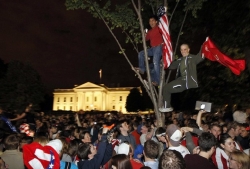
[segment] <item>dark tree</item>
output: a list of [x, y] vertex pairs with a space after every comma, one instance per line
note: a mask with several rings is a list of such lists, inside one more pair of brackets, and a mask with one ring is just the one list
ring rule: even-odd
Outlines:
[[43, 101], [44, 95], [44, 88], [39, 75], [34, 68], [27, 64], [22, 63], [18, 61], [13, 61], [15, 62], [10, 62], [7, 66], [7, 71], [5, 75], [1, 80], [0, 78], [0, 103], [5, 109], [18, 110], [22, 109], [25, 106], [27, 106], [27, 104], [31, 103], [35, 106], [37, 106]]
[[129, 95], [127, 96], [126, 105], [126, 110], [129, 112], [137, 112], [139, 110], [144, 110], [143, 99], [143, 98], [138, 88], [133, 88], [132, 90], [131, 88]]
[[2, 79], [6, 73], [7, 66], [1, 58], [0, 60], [0, 79]]

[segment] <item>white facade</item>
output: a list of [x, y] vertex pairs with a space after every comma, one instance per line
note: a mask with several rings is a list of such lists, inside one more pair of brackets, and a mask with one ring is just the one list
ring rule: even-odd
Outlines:
[[76, 87], [72, 89], [55, 89], [53, 95], [54, 93], [53, 109], [54, 111], [59, 110], [68, 110], [77, 111], [82, 110], [86, 111], [90, 110], [111, 111], [117, 111], [125, 113], [127, 111], [126, 110], [125, 106], [127, 97], [133, 87], [125, 87], [113, 88], [109, 88], [104, 85], [97, 85], [90, 82], [87, 82], [83, 84]]

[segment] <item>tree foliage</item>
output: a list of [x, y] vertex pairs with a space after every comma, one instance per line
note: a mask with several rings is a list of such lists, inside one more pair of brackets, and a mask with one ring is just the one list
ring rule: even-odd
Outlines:
[[[162, 1], [158, 0], [154, 1], [150, 0], [138, 1], [131, 0], [131, 1], [122, 0], [118, 1], [108, 0], [66, 0], [66, 6], [68, 10], [83, 9], [88, 11], [96, 18], [102, 19], [110, 29], [111, 33], [115, 38], [119, 45], [121, 54], [125, 54], [129, 49], [123, 49], [121, 43], [125, 39], [117, 39], [114, 35], [114, 29], [119, 30], [127, 35], [126, 42], [131, 42], [138, 53], [140, 46], [139, 44], [143, 42], [142, 37], [144, 27], [147, 23], [149, 15], [155, 14], [158, 6], [164, 2], [167, 2], [168, 11], [168, 15], [171, 21], [170, 26], [170, 30], [173, 47], [177, 49], [180, 43], [188, 43], [191, 48], [191, 53], [199, 51], [202, 44], [208, 35], [224, 53], [235, 59], [241, 59], [245, 57], [242, 49], [249, 48], [250, 40], [250, 13], [248, 12], [250, 7], [250, 2], [242, 1], [232, 1], [226, 3], [222, 1], [214, 0], [174, 0]], [[198, 65], [198, 70], [199, 88], [188, 90], [180, 94], [179, 100], [178, 104], [180, 108], [193, 107], [195, 100], [199, 100], [210, 101], [218, 105], [229, 104], [227, 103], [249, 102], [249, 72], [245, 71], [239, 76], [234, 75], [229, 69], [221, 65], [217, 62], [213, 62], [206, 60]], [[153, 98], [160, 98], [161, 92], [157, 97], [157, 92], [152, 92], [153, 89], [150, 85], [149, 91], [138, 74], [139, 78], [143, 84], [153, 103]], [[176, 49], [177, 53], [174, 57], [177, 58], [180, 53]], [[156, 110], [158, 105], [153, 104]], [[142, 25], [139, 23], [142, 18]], [[131, 66], [133, 65], [128, 61]], [[179, 29], [183, 26], [183, 29]]]
[[126, 101], [126, 105], [125, 107], [128, 112], [138, 112], [138, 110], [144, 110], [143, 98], [138, 88], [133, 88], [132, 90], [131, 88], [129, 95], [127, 97]]
[[0, 80], [0, 103], [4, 108], [14, 110], [19, 110], [31, 103], [36, 106], [37, 106], [43, 101], [44, 93], [44, 88], [39, 75], [30, 65], [22, 63], [18, 61], [14, 61], [7, 64], [7, 70], [5, 76], [1, 79]]

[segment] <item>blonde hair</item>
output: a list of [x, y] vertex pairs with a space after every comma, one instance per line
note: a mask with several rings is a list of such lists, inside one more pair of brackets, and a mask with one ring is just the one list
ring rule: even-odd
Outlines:
[[37, 142], [43, 146], [45, 146], [49, 141], [49, 139], [47, 137], [43, 136], [37, 136], [39, 137], [35, 137], [33, 141], [33, 142]]
[[238, 150], [236, 150], [231, 153], [230, 154], [231, 157], [238, 163], [240, 167], [238, 168], [243, 169], [249, 169], [250, 167], [250, 157], [245, 153]]

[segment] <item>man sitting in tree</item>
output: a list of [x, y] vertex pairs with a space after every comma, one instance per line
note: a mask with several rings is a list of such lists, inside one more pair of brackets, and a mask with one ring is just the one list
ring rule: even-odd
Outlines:
[[[160, 64], [162, 53], [162, 47], [163, 39], [158, 26], [158, 20], [157, 16], [153, 16], [149, 18], [149, 24], [151, 28], [148, 32], [144, 32], [146, 33], [146, 38], [147, 42], [149, 39], [150, 41], [151, 48], [147, 49], [147, 52], [148, 56], [153, 56], [153, 69], [151, 72], [152, 83], [154, 86], [158, 86], [160, 81]], [[139, 71], [143, 75], [146, 69], [145, 66], [145, 57], [144, 50], [140, 52], [139, 53], [138, 57], [139, 61], [139, 67], [135, 67], [135, 69]]]

